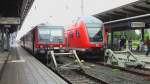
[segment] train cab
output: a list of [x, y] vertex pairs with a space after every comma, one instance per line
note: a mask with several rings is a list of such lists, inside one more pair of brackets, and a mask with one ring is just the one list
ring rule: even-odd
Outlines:
[[76, 48], [101, 48], [105, 45], [107, 41], [106, 40], [106, 33], [103, 27], [103, 25], [102, 21], [96, 18], [91, 16], [86, 16], [88, 17], [84, 17], [82, 18], [74, 24], [72, 25], [67, 29], [66, 28], [65, 34], [67, 34], [66, 37], [67, 35], [66, 39], [67, 37], [69, 47]]
[[76, 22], [68, 28], [65, 31], [65, 39], [67, 39], [67, 45], [71, 48], [76, 49], [78, 52], [79, 56], [91, 59], [94, 58], [94, 59], [97, 58], [103, 59], [103, 56], [101, 57], [97, 55], [103, 55], [104, 53], [104, 49], [107, 45], [107, 40], [106, 36], [107, 38], [106, 32], [104, 28], [103, 23], [102, 21], [92, 16], [85, 16], [87, 17], [83, 17]]
[[64, 34], [64, 27], [62, 26], [57, 26], [45, 25], [41, 24], [43, 25], [39, 25], [34, 28], [30, 31], [24, 36], [23, 36], [21, 40], [24, 42], [22, 42], [24, 47], [32, 53], [35, 54], [45, 54], [47, 49], [52, 49], [57, 48], [57, 49], [65, 47]]

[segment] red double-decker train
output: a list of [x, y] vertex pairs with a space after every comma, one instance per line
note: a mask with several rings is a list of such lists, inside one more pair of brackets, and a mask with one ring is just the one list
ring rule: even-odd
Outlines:
[[106, 46], [107, 42], [106, 33], [105, 29], [104, 29], [102, 21], [96, 18], [91, 16], [86, 16], [88, 17], [84, 17], [79, 20], [75, 23], [65, 30], [65, 39], [67, 40], [68, 44], [69, 47], [72, 48], [104, 48], [102, 47]]
[[46, 48], [53, 49], [57, 47], [58, 48], [65, 48], [76, 49], [80, 57], [92, 58], [99, 57], [102, 59], [100, 55], [104, 54], [103, 50], [107, 45], [107, 39], [106, 32], [104, 28], [103, 23], [102, 21], [92, 16], [86, 16], [88, 17], [83, 17], [81, 18], [76, 22], [64, 30], [65, 29], [61, 26], [55, 26], [39, 25], [34, 28], [24, 36], [21, 38], [22, 44], [22, 46], [26, 48], [32, 52], [32, 53], [37, 54], [46, 53]]
[[[87, 17], [83, 17], [76, 22], [68, 28], [65, 31], [65, 37], [67, 44], [69, 48], [73, 48], [77, 50], [80, 54], [79, 56], [85, 57], [86, 55], [86, 58], [94, 58], [101, 57], [97, 55], [101, 55], [102, 56], [104, 52], [103, 50], [107, 45], [107, 37], [106, 32], [104, 28], [103, 23], [102, 21], [94, 17], [90, 16], [85, 16]], [[80, 52], [83, 51], [85, 52]]]

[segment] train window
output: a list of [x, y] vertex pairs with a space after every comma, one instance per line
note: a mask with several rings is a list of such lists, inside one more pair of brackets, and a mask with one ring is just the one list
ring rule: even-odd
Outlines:
[[91, 16], [86, 16], [88, 17], [84, 17], [82, 18], [85, 24], [86, 28], [90, 41], [91, 42], [99, 42], [102, 38], [102, 34], [101, 29], [103, 26], [103, 22], [100, 20], [96, 18]]
[[88, 30], [88, 33], [90, 37], [94, 37], [95, 34], [99, 31], [100, 31], [100, 28], [96, 28], [92, 27], [94, 28], [90, 28], [86, 29]]
[[64, 40], [63, 33], [63, 29], [59, 28], [57, 29], [52, 29], [50, 32], [50, 41], [53, 42], [63, 42]]
[[70, 38], [73, 38], [73, 33], [74, 32], [70, 31]]
[[76, 37], [80, 37], [80, 33], [79, 30], [76, 30]]
[[100, 25], [97, 23], [87, 23], [86, 25], [88, 34], [89, 36], [90, 41], [93, 42], [97, 42], [101, 40], [102, 38], [102, 34], [101, 29], [102, 25]]
[[44, 41], [49, 42], [50, 34], [50, 30], [47, 28], [40, 28], [38, 29], [39, 35], [39, 39], [40, 41]]
[[39, 39], [40, 41], [53, 42], [63, 42], [64, 40], [64, 33], [63, 35], [64, 29], [62, 28], [49, 28], [45, 27], [43, 28], [39, 28]]

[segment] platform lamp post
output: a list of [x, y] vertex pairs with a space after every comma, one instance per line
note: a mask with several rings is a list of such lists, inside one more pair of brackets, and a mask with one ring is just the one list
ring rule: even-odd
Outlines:
[[[0, 28], [1, 33], [0, 31], [1, 35], [0, 47], [1, 49], [0, 50], [2, 50], [3, 52], [4, 48], [3, 44], [4, 42], [3, 43], [4, 38], [3, 40], [4, 34], [3, 36], [4, 32], [4, 28], [2, 28], [4, 27]], [[2, 16], [0, 13], [0, 18]]]
[[10, 39], [9, 28], [12, 26], [10, 25], [4, 25], [4, 28], [6, 28], [6, 46], [7, 44], [6, 50], [8, 50], [9, 52], [10, 46], [9, 41], [10, 43], [9, 37]]
[[81, 0], [81, 16], [84, 16], [84, 0]]

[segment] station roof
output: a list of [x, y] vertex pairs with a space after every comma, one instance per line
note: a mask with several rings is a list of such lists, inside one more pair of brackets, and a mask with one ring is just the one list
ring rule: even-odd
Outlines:
[[129, 28], [129, 22], [133, 21], [137, 21], [150, 22], [150, 0], [137, 0], [139, 1], [135, 1], [135, 2], [124, 5], [110, 10], [102, 12], [102, 13], [95, 14], [94, 16], [102, 20], [105, 24], [106, 26], [110, 25], [108, 26], [117, 30], [117, 31], [120, 30], [124, 30], [123, 27], [125, 28]]
[[131, 17], [141, 15], [150, 13], [150, 0], [140, 0], [138, 1], [124, 5], [120, 7], [116, 8], [106, 11], [105, 11], [101, 13], [96, 14], [93, 16], [97, 16], [96, 17], [101, 19], [101, 20], [105, 22], [121, 19]]
[[[11, 24], [9, 20], [10, 20], [11, 17], [11, 21], [15, 20], [15, 19], [19, 20], [19, 25], [22, 24], [23, 20], [24, 22], [25, 17], [27, 14], [34, 0], [1, 0], [0, 3], [0, 19], [2, 18], [4, 19], [1, 20], [0, 21], [3, 22], [2, 20], [4, 20], [6, 22], [5, 26], [7, 24], [11, 25], [11, 27], [14, 27], [9, 30], [14, 29], [12, 31], [16, 30], [16, 29], [18, 25], [17, 23], [17, 25]], [[0, 23], [0, 26], [4, 25], [3, 23]]]

